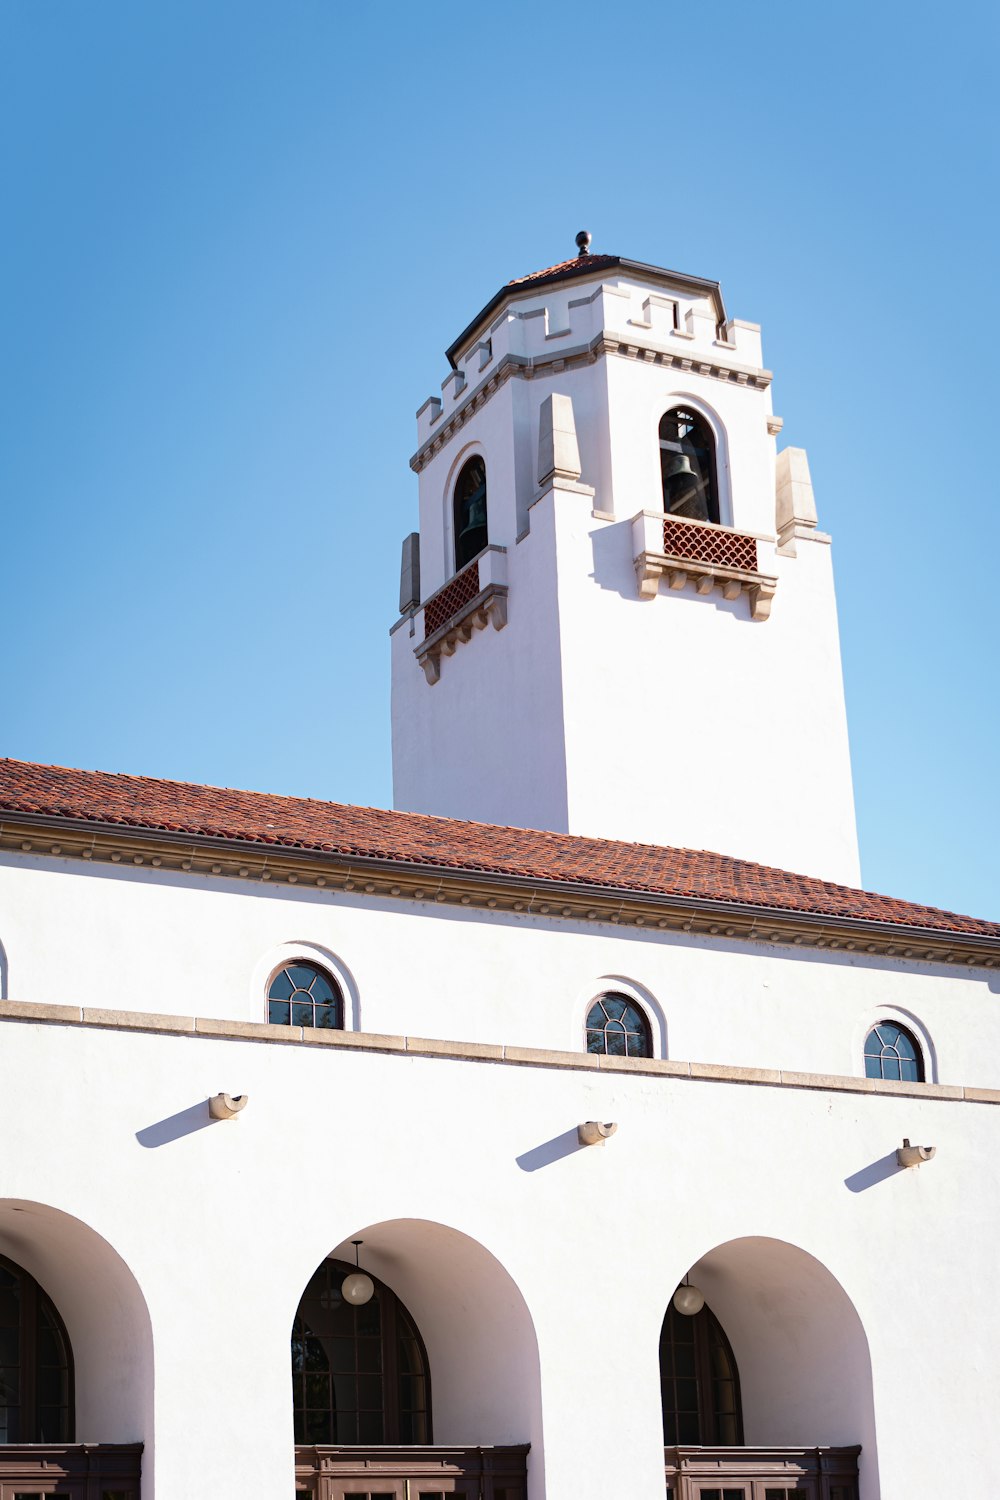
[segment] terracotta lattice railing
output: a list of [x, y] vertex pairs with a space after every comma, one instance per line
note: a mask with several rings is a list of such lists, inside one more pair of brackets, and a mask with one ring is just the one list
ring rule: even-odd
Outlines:
[[423, 638], [413, 649], [429, 683], [439, 680], [441, 657], [453, 655], [457, 646], [491, 623], [496, 630], [504, 629], [507, 622], [506, 548], [491, 544], [422, 604], [423, 622]]
[[758, 567], [757, 541], [754, 537], [706, 524], [668, 517], [663, 520], [664, 555], [757, 573]]
[[472, 601], [480, 591], [480, 577], [478, 559], [469, 564], [424, 604], [424, 639], [431, 636], [466, 605]]

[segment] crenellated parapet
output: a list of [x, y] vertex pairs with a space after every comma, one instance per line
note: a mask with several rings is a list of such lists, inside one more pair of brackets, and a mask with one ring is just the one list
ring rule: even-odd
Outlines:
[[759, 324], [733, 319], [720, 321], [719, 298], [708, 293], [697, 294], [679, 277], [677, 286], [656, 292], [635, 275], [618, 272], [612, 277], [598, 273], [595, 280], [550, 286], [530, 296], [515, 284], [501, 305], [454, 355], [455, 365], [442, 382], [440, 396], [429, 396], [417, 411], [418, 447], [410, 465], [418, 473], [458, 428], [508, 379], [528, 379], [591, 363], [610, 353], [757, 389], [767, 389], [772, 373], [763, 367]]

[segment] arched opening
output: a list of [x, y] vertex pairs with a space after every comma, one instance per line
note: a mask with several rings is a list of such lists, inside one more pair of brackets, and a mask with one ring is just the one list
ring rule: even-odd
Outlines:
[[882, 1019], [867, 1034], [864, 1049], [865, 1073], [867, 1077], [912, 1082], [923, 1082], [925, 1077], [921, 1050], [911, 1032], [894, 1020]]
[[738, 1445], [743, 1443], [743, 1427], [738, 1368], [728, 1339], [720, 1323], [706, 1303], [693, 1316], [681, 1313], [671, 1300], [661, 1330], [659, 1354], [662, 1408], [665, 1445], [685, 1444]]
[[315, 1444], [426, 1444], [432, 1440], [429, 1369], [423, 1342], [412, 1316], [390, 1287], [375, 1277], [373, 1295], [360, 1306], [343, 1295], [343, 1284], [355, 1268], [346, 1262], [328, 1259], [317, 1268], [303, 1295], [293, 1325], [291, 1341], [295, 1442]]
[[456, 571], [461, 570], [488, 545], [487, 482], [485, 460], [479, 455], [474, 455], [463, 466], [455, 486], [453, 502], [453, 515]]
[[879, 1500], [871, 1362], [866, 1335], [853, 1303], [831, 1272], [810, 1254], [784, 1241], [752, 1236], [717, 1246], [690, 1268], [684, 1293], [698, 1316], [679, 1317], [671, 1299], [661, 1340], [661, 1388], [663, 1392], [668, 1490], [673, 1500], [701, 1496], [698, 1460], [682, 1451], [687, 1442], [718, 1450], [715, 1482], [738, 1497], [761, 1494], [780, 1500], [794, 1494], [810, 1500]]
[[598, 997], [588, 1011], [586, 1023], [586, 1045], [588, 1053], [616, 1056], [653, 1057], [651, 1030], [646, 1013], [636, 1000], [621, 992], [608, 991]]
[[344, 1000], [339, 986], [326, 969], [311, 961], [295, 958], [285, 964], [274, 974], [268, 987], [268, 1020], [270, 1024], [301, 1026], [325, 1029], [344, 1029]]
[[[509, 1273], [481, 1244], [449, 1226], [424, 1220], [404, 1219], [376, 1222], [358, 1231], [361, 1270], [375, 1282], [372, 1299], [345, 1310], [344, 1278], [354, 1270], [353, 1237], [342, 1241], [311, 1277], [297, 1307], [292, 1336], [292, 1396], [295, 1409], [296, 1471], [299, 1488], [310, 1495], [321, 1472], [332, 1496], [366, 1493], [365, 1476], [375, 1460], [368, 1449], [390, 1444], [377, 1459], [384, 1493], [450, 1493], [503, 1493], [506, 1500], [526, 1500], [529, 1447], [541, 1448], [540, 1370], [534, 1328], [523, 1297]], [[320, 1416], [311, 1417], [306, 1392], [311, 1392]], [[490, 1478], [484, 1472], [484, 1450], [489, 1452]]]
[[151, 1327], [146, 1302], [130, 1269], [106, 1240], [81, 1220], [45, 1204], [0, 1199], [0, 1390], [0, 1491], [5, 1492], [5, 1466], [15, 1465], [14, 1492], [33, 1495], [52, 1488], [77, 1500], [101, 1486], [104, 1448], [116, 1445], [107, 1476], [107, 1492], [138, 1500], [141, 1452], [151, 1453], [153, 1437], [153, 1363]]
[[55, 1305], [35, 1279], [17, 1263], [0, 1254], [0, 1444], [26, 1443], [59, 1444], [74, 1441], [73, 1361], [69, 1338]]
[[666, 412], [659, 423], [659, 440], [664, 511], [668, 514], [705, 522], [720, 523], [715, 439], [707, 420], [691, 407], [679, 406]]

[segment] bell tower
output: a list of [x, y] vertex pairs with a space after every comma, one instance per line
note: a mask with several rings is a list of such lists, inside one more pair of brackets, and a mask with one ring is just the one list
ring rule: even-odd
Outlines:
[[805, 451], [775, 450], [782, 421], [774, 416], [758, 325], [727, 317], [719, 284], [611, 255], [592, 254], [582, 233], [576, 258], [503, 286], [452, 344], [440, 397], [430, 397], [417, 412], [420, 529], [404, 541], [399, 618], [391, 630], [394, 802], [398, 809], [607, 838], [707, 849], [853, 885], [860, 877], [829, 535], [820, 531]]

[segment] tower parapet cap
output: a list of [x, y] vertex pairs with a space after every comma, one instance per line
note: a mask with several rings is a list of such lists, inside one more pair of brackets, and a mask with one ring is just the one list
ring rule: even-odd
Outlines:
[[574, 274], [546, 274], [511, 285], [488, 305], [494, 309], [488, 322], [482, 313], [449, 352], [452, 367], [441, 386], [441, 396], [430, 396], [417, 411], [418, 448], [433, 440], [458, 412], [513, 375], [529, 378], [546, 373], [547, 367], [591, 363], [608, 350], [761, 388], [770, 383], [770, 372], [763, 369], [759, 325], [740, 320], [726, 320], [719, 285], [609, 257], [588, 255], [570, 263]]
[[720, 285], [717, 281], [701, 278], [613, 255], [589, 253], [513, 280], [500, 289], [481, 310], [446, 351], [449, 364], [456, 369], [458, 359], [479, 330], [488, 323], [504, 304], [558, 283], [617, 272], [625, 276], [637, 276], [646, 280], [661, 281], [692, 296], [712, 299], [715, 307], [717, 325], [724, 325], [727, 319]]

